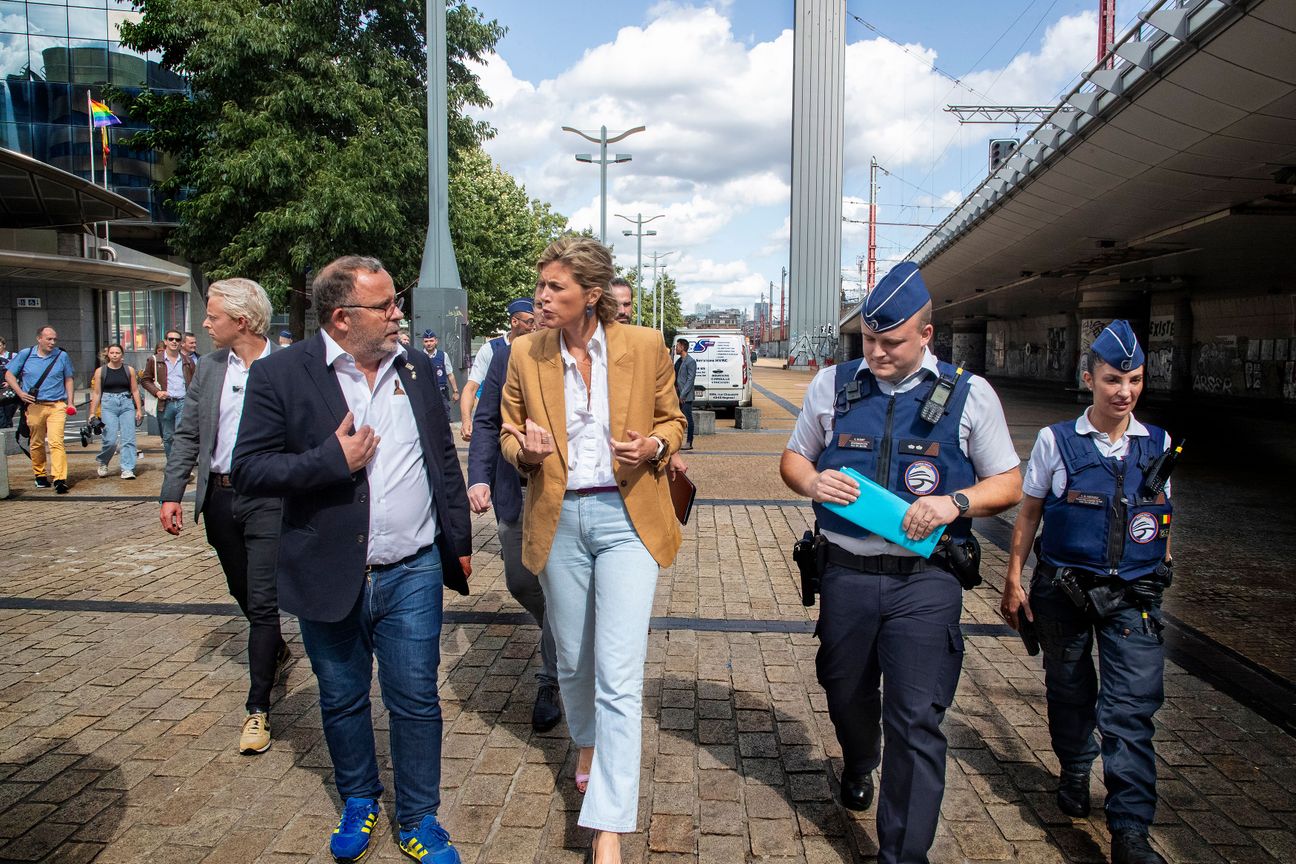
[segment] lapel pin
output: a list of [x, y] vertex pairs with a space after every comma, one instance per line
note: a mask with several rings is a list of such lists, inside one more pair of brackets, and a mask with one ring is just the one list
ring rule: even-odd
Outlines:
[[411, 380], [417, 380], [417, 374], [415, 369], [412, 364], [406, 362], [405, 367], [410, 373]]

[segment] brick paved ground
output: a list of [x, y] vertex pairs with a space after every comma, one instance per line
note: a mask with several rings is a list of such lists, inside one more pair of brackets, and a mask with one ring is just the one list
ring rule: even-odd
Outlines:
[[[232, 608], [214, 555], [191, 525], [178, 539], [160, 532], [153, 503], [121, 497], [156, 494], [158, 457], [150, 453], [137, 483], [90, 479], [94, 469], [74, 454], [75, 494], [62, 498], [31, 494], [0, 504], [0, 861], [327, 861], [327, 834], [338, 816], [313, 679], [303, 658], [292, 664], [274, 697], [275, 747], [256, 758], [234, 752], [245, 692], [245, 626]], [[699, 506], [675, 566], [661, 576], [653, 614], [675, 621], [649, 636], [640, 832], [626, 839], [627, 861], [866, 861], [875, 853], [873, 811], [859, 816], [840, 809], [831, 797], [839, 753], [813, 671], [814, 642], [792, 578], [786, 548], [811, 518], [808, 508], [777, 501]], [[539, 736], [529, 729], [538, 631], [513, 617], [520, 609], [505, 591], [492, 522], [475, 521], [477, 554], [472, 596], [449, 601], [442, 676], [446, 724], [443, 816], [467, 862], [581, 862], [589, 837], [575, 825], [574, 756], [563, 727]], [[1043, 719], [1040, 662], [994, 628], [1004, 555], [986, 543], [989, 584], [967, 595], [965, 619], [971, 634], [957, 700], [946, 721], [952, 749], [934, 861], [1090, 862], [1104, 860], [1108, 840], [1100, 819], [1070, 820], [1055, 810], [1050, 790], [1055, 768]], [[1161, 804], [1153, 842], [1175, 862], [1285, 862], [1296, 858], [1296, 740], [1173, 665], [1158, 729]], [[746, 476], [760, 476], [784, 442], [779, 435], [727, 432], [704, 445], [691, 463], [706, 499], [750, 498]], [[374, 840], [376, 860], [401, 859], [385, 815]], [[300, 639], [291, 620], [284, 629], [300, 659]], [[751, 632], [716, 630], [714, 619]]]

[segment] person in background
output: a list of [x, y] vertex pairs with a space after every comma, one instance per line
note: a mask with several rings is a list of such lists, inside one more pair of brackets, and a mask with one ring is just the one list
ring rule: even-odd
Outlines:
[[523, 564], [542, 579], [548, 625], [554, 634], [560, 690], [572, 738], [579, 749], [575, 787], [586, 794], [577, 824], [594, 830], [593, 854], [596, 864], [620, 864], [620, 834], [636, 830], [642, 750], [642, 690], [649, 621], [659, 567], [671, 566], [681, 541], [666, 474], [669, 456], [683, 440], [685, 425], [674, 390], [668, 351], [656, 331], [616, 323], [617, 306], [608, 286], [614, 274], [611, 251], [590, 237], [569, 234], [549, 244], [538, 264], [545, 330], [523, 339], [512, 350], [502, 397], [501, 448], [504, 458], [528, 480], [523, 515]]
[[[1086, 818], [1090, 812], [1090, 770], [1101, 752], [1112, 864], [1165, 864], [1165, 859], [1150, 847], [1149, 834], [1157, 809], [1154, 717], [1164, 700], [1164, 646], [1160, 616], [1162, 593], [1172, 580], [1170, 487], [1148, 491], [1144, 485], [1150, 468], [1171, 446], [1170, 436], [1158, 427], [1138, 422], [1133, 413], [1144, 386], [1145, 354], [1127, 321], [1115, 320], [1092, 341], [1082, 382], [1092, 391], [1092, 403], [1079, 418], [1040, 429], [1028, 463], [1022, 504], [1015, 521], [1000, 614], [1017, 630], [1032, 621], [1043, 655], [1049, 733], [1060, 770], [1056, 804], [1067, 817]], [[1037, 559], [1028, 597], [1022, 586], [1022, 570], [1034, 544]], [[1096, 643], [1100, 671], [1096, 673], [1092, 654]], [[1094, 598], [1108, 598], [1096, 607]]]
[[187, 356], [196, 364], [199, 360], [201, 356], [197, 351], [197, 341], [196, 334], [192, 332], [186, 331], [183, 335], [181, 346], [181, 351]]
[[471, 441], [475, 403], [480, 396], [480, 388], [486, 377], [494, 354], [502, 346], [510, 343], [513, 339], [531, 332], [536, 328], [536, 314], [533, 298], [518, 298], [507, 305], [506, 311], [509, 316], [509, 329], [504, 335], [487, 341], [476, 354], [461, 395], [458, 399], [462, 418], [460, 434], [464, 441]]
[[293, 344], [292, 332], [286, 329], [280, 331], [278, 335], [278, 345], [281, 347], [286, 347]]
[[[0, 401], [0, 428], [11, 428], [14, 414], [18, 407], [20, 401], [15, 398], [13, 401]], [[12, 391], [4, 381], [4, 373], [13, 355], [7, 348], [4, 338], [0, 336], [0, 393]]]
[[674, 363], [675, 377], [675, 387], [679, 400], [681, 409], [687, 421], [687, 438], [681, 450], [693, 450], [694, 425], [693, 412], [694, 386], [697, 370], [697, 363], [689, 354], [690, 345], [687, 339], [681, 337], [676, 340], [675, 347], [676, 358]]
[[610, 288], [617, 305], [616, 321], [623, 324], [631, 324], [631, 315], [633, 311], [633, 289], [625, 278], [617, 276], [610, 281]]
[[451, 363], [444, 351], [440, 350], [438, 346], [438, 338], [435, 332], [429, 329], [424, 331], [422, 335], [422, 340], [424, 352], [432, 362], [437, 380], [437, 387], [445, 405], [447, 417], [451, 417], [451, 405], [459, 400], [459, 392]]
[[67, 481], [67, 462], [64, 437], [67, 416], [75, 416], [73, 366], [67, 353], [57, 347], [58, 336], [53, 327], [46, 325], [37, 331], [35, 345], [17, 352], [5, 372], [5, 382], [19, 395], [30, 431], [30, 451], [36, 488], [51, 487], [51, 478], [46, 476], [46, 447], [55, 494], [66, 494], [70, 491]]
[[157, 398], [157, 413], [165, 455], [169, 458], [176, 428], [181, 420], [187, 389], [193, 378], [196, 366], [192, 358], [181, 350], [183, 337], [180, 331], [172, 329], [166, 332], [164, 351], [151, 357], [146, 362], [141, 382], [145, 390]]
[[120, 479], [135, 479], [134, 470], [137, 458], [136, 437], [136, 426], [142, 420], [143, 408], [136, 373], [133, 368], [123, 363], [124, 352], [122, 346], [114, 343], [105, 349], [105, 364], [97, 368], [92, 376], [90, 416], [101, 416], [104, 426], [101, 449], [96, 458], [96, 472], [98, 477], [106, 477], [110, 473], [109, 464], [115, 452], [120, 449]]

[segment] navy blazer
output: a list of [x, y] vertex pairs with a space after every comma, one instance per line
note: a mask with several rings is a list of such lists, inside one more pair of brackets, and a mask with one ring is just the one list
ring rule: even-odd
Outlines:
[[510, 344], [506, 342], [494, 351], [473, 416], [473, 433], [469, 444], [468, 467], [468, 486], [484, 483], [491, 485], [492, 501], [497, 522], [516, 522], [520, 520], [523, 502], [522, 488], [519, 473], [501, 455], [499, 435], [501, 423], [501, 392], [506, 377], [511, 348]]
[[[350, 473], [335, 431], [349, 410], [333, 368], [326, 364], [324, 338], [320, 334], [261, 359], [251, 367], [231, 479], [240, 494], [283, 498], [283, 519], [277, 566], [279, 608], [303, 619], [326, 622], [341, 621], [353, 609], [364, 584], [368, 544], [370, 493], [366, 469]], [[471, 553], [471, 533], [466, 492], [455, 446], [430, 359], [419, 352], [409, 352], [395, 364], [414, 413], [436, 514], [444, 584], [464, 595], [469, 591], [459, 558]]]

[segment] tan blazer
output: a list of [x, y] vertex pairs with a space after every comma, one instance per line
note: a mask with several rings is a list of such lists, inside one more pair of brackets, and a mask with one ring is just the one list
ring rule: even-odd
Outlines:
[[[627, 510], [639, 538], [661, 567], [671, 566], [682, 540], [671, 500], [666, 470], [668, 459], [681, 445], [686, 427], [675, 390], [672, 362], [660, 334], [654, 330], [612, 322], [604, 325], [608, 355], [608, 393], [611, 433], [616, 440], [625, 442], [627, 429], [662, 438], [667, 444], [659, 463], [630, 468], [613, 462], [615, 477]], [[514, 340], [501, 402], [502, 421], [523, 430], [528, 417], [552, 433], [556, 451], [530, 472], [517, 462], [521, 446], [512, 434], [501, 431], [501, 454], [528, 478], [523, 518], [523, 564], [538, 574], [547, 563], [567, 486], [568, 466], [564, 372], [558, 330], [543, 330]]]

